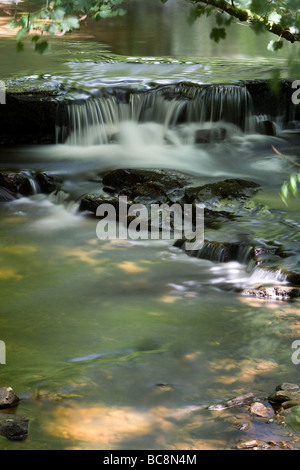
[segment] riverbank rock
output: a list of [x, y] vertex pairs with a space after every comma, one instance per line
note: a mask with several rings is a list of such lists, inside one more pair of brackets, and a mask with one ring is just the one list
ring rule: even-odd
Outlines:
[[0, 434], [4, 436], [8, 439], [12, 441], [21, 441], [25, 440], [28, 436], [29, 428], [29, 421], [26, 417], [20, 416], [14, 414], [0, 413]]
[[3, 387], [1, 388], [0, 389], [0, 407], [1, 409], [6, 408], [8, 408], [16, 406], [20, 400], [14, 392], [12, 388], [10, 387]]
[[286, 409], [291, 408], [295, 406], [300, 406], [300, 389], [298, 385], [294, 384], [287, 383], [283, 383], [276, 387], [275, 392], [271, 394], [268, 398], [269, 402], [276, 408], [280, 408]]
[[265, 299], [284, 300], [298, 298], [300, 297], [300, 287], [278, 286], [273, 286], [269, 287], [261, 286], [256, 288], [250, 288], [242, 290], [242, 295], [247, 296]]

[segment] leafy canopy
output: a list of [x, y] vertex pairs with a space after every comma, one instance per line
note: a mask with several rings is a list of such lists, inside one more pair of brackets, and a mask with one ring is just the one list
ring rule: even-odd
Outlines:
[[[284, 40], [294, 43], [300, 41], [300, 19], [299, 0], [188, 0], [192, 4], [188, 20], [191, 25], [200, 17], [214, 15], [216, 23], [210, 33], [210, 38], [217, 42], [226, 38], [226, 31], [233, 21], [245, 22], [258, 33], [266, 30], [275, 35], [269, 42], [268, 49], [275, 51], [283, 47]], [[46, 0], [45, 4], [37, 11], [23, 13], [19, 16], [16, 11], [15, 18], [10, 22], [9, 27], [18, 29], [16, 36], [18, 50], [23, 50], [23, 41], [29, 33], [33, 33], [32, 40], [35, 44], [35, 50], [42, 53], [47, 50], [48, 44], [42, 35], [47, 34], [60, 36], [79, 28], [82, 22], [88, 18], [92, 18], [96, 21], [107, 18], [126, 15], [124, 5], [129, 0]], [[165, 3], [173, 0], [152, 0]]]

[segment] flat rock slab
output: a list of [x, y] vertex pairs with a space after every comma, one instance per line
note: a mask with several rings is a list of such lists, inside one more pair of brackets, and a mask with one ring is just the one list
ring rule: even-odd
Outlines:
[[8, 439], [14, 441], [21, 441], [26, 439], [28, 435], [28, 431], [29, 421], [27, 418], [21, 416], [10, 414], [4, 413], [0, 413], [0, 434], [4, 436]]
[[249, 393], [244, 395], [238, 396], [232, 399], [218, 403], [214, 405], [210, 405], [207, 410], [214, 411], [221, 411], [232, 408], [247, 406], [249, 406], [255, 402], [256, 402], [257, 398], [253, 393]]
[[295, 298], [300, 298], [300, 287], [276, 286], [273, 287], [260, 287], [252, 289], [243, 289], [242, 295], [246, 296], [250, 296], [258, 298], [278, 300], [285, 300]]
[[102, 181], [105, 191], [111, 193], [119, 195], [125, 195], [131, 200], [136, 203], [148, 204], [157, 203], [177, 202], [183, 198], [184, 194], [184, 189], [189, 183], [188, 178], [181, 174], [176, 172], [172, 172], [168, 170], [131, 169], [116, 169], [105, 174]]
[[187, 202], [191, 203], [196, 200], [198, 202], [204, 202], [208, 200], [217, 199], [229, 199], [248, 198], [252, 196], [257, 192], [260, 186], [257, 183], [240, 179], [227, 179], [219, 182], [207, 184], [203, 186], [189, 188], [185, 191], [185, 195]]

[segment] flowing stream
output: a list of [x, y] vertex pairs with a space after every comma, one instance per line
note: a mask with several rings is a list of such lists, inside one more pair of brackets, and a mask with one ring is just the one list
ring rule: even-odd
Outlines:
[[[96, 235], [97, 219], [78, 212], [80, 200], [86, 193], [95, 193], [101, 189], [101, 173], [116, 168], [157, 168], [181, 171], [199, 185], [231, 178], [247, 179], [262, 186], [246, 208], [228, 207], [239, 217], [206, 231], [206, 239], [223, 243], [252, 240], [258, 244], [274, 243], [290, 253], [284, 268], [299, 270], [299, 201], [292, 198], [287, 208], [278, 196], [282, 183], [293, 171], [289, 162], [273, 151], [271, 145], [295, 160], [299, 159], [299, 136], [293, 129], [286, 129], [280, 114], [275, 121], [276, 137], [258, 133], [259, 123], [269, 117], [255, 114], [250, 94], [232, 75], [232, 84], [218, 81], [219, 66], [210, 58], [210, 72], [201, 64], [140, 63], [70, 62], [65, 57], [61, 71], [42, 78], [43, 84], [59, 82], [78, 87], [67, 103], [61, 104], [56, 145], [6, 146], [1, 147], [1, 169], [21, 170], [31, 177], [37, 169], [61, 179], [61, 191], [41, 195], [35, 179], [31, 178], [32, 194], [0, 205], [1, 224], [0, 229], [0, 339], [6, 343], [7, 364], [0, 366], [1, 386], [11, 386], [22, 399], [16, 413], [30, 418], [30, 434], [24, 442], [11, 442], [0, 436], [0, 449], [236, 449], [239, 443], [253, 439], [285, 441], [298, 449], [300, 436], [289, 428], [270, 422], [250, 420], [249, 413], [243, 409], [228, 410], [221, 413], [208, 410], [209, 405], [249, 392], [270, 394], [282, 382], [300, 383], [299, 365], [292, 364], [292, 342], [300, 338], [299, 303], [256, 299], [240, 295], [240, 289], [254, 285], [284, 285], [285, 278], [280, 271], [271, 272], [249, 267], [249, 251], [243, 244], [236, 260], [224, 262], [223, 246], [207, 245], [199, 258], [190, 256], [167, 240], [99, 240]], [[212, 141], [202, 144], [194, 142], [198, 128], [209, 131]], [[28, 75], [26, 69], [24, 83], [33, 84], [41, 78]], [[241, 431], [238, 424], [250, 421], [247, 431]], [[225, 138], [220, 137], [220, 129], [226, 130]]]

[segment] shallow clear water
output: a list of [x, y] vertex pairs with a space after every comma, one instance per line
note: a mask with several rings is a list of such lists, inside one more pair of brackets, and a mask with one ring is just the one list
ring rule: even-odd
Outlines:
[[[231, 410], [220, 415], [202, 408], [246, 392], [270, 392], [282, 381], [298, 382], [300, 368], [291, 362], [291, 344], [298, 336], [298, 303], [268, 302], [241, 297], [235, 287], [251, 284], [251, 278], [244, 265], [237, 263], [218, 263], [189, 257], [167, 241], [99, 241], [96, 236], [97, 220], [83, 217], [76, 213], [77, 203], [81, 195], [96, 189], [100, 184], [90, 180], [104, 169], [118, 167], [162, 167], [183, 170], [204, 182], [227, 177], [244, 177], [264, 184], [264, 191], [254, 199], [258, 206], [268, 204], [270, 215], [257, 213], [242, 217], [240, 225], [228, 224], [212, 235], [229, 239], [247, 232], [260, 240], [269, 238], [273, 229], [277, 241], [290, 236], [295, 246], [291, 232], [281, 222], [287, 218], [299, 228], [298, 202], [292, 202], [287, 212], [278, 195], [281, 180], [290, 170], [285, 161], [268, 150], [270, 138], [245, 137], [227, 146], [231, 157], [224, 157], [225, 146], [213, 145], [203, 148], [187, 144], [172, 145], [139, 141], [139, 145], [109, 145], [85, 147], [83, 160], [82, 148], [65, 145], [10, 148], [2, 155], [3, 166], [41, 169], [64, 178], [63, 188], [71, 194], [69, 198], [38, 195], [21, 199], [1, 207], [1, 337], [7, 345], [7, 364], [0, 369], [1, 384], [12, 386], [23, 399], [17, 411], [31, 418], [29, 438], [21, 444], [0, 439], [2, 449], [67, 449], [71, 448], [120, 449], [170, 449], [235, 448], [241, 441], [259, 437], [264, 440], [289, 440], [288, 430], [276, 424], [253, 424], [244, 435], [234, 427], [237, 420], [247, 420], [247, 412]], [[142, 135], [139, 125], [131, 123], [132, 136]], [[287, 145], [285, 141], [275, 138], [279, 146]]]

